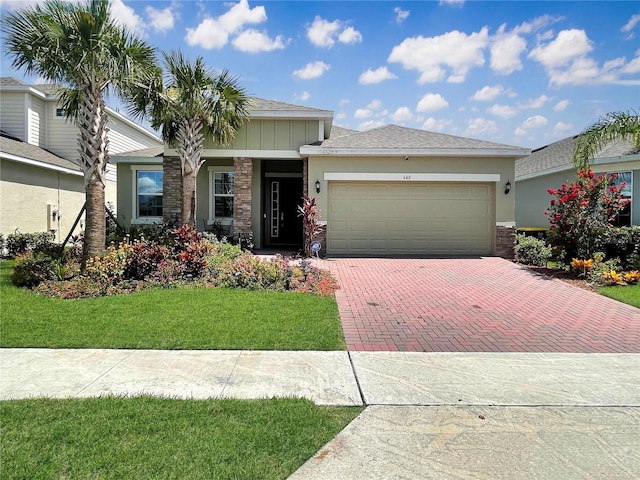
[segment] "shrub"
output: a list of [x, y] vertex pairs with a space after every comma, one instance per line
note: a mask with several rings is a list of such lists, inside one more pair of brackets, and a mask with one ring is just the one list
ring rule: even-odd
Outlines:
[[160, 263], [170, 258], [170, 251], [167, 246], [155, 244], [143, 239], [144, 240], [136, 241], [130, 245], [130, 249], [128, 253], [126, 265], [123, 274], [124, 278], [128, 280], [143, 280], [148, 276], [153, 274], [157, 269]]
[[123, 280], [127, 266], [128, 257], [132, 249], [131, 245], [126, 243], [121, 243], [117, 248], [113, 245], [109, 246], [104, 254], [100, 256], [87, 259], [85, 267], [85, 274], [89, 277], [95, 280], [101, 279], [113, 284]]
[[517, 234], [517, 243], [515, 247], [516, 261], [523, 264], [539, 266], [545, 266], [551, 257], [551, 247], [548, 246], [545, 241], [531, 236], [527, 236], [523, 234]]
[[54, 234], [50, 232], [38, 232], [34, 233], [15, 233], [7, 236], [6, 245], [7, 251], [9, 256], [13, 257], [30, 251], [50, 249], [53, 248]]
[[579, 170], [576, 182], [561, 185], [557, 190], [551, 189], [547, 191], [556, 198], [550, 201], [550, 206], [546, 213], [549, 217], [550, 227], [547, 237], [557, 259], [566, 262], [573, 258], [589, 259], [596, 251], [601, 250], [603, 237], [611, 223], [628, 202], [621, 195], [624, 183], [617, 187], [612, 184], [612, 178], [604, 175], [596, 176], [591, 170], [585, 171]]
[[19, 287], [25, 287], [32, 288], [45, 281], [50, 280], [54, 280], [58, 278], [58, 273], [61, 269], [60, 260], [53, 258], [46, 254], [38, 252], [27, 252], [17, 256], [15, 266], [11, 278], [12, 282]]
[[616, 257], [620, 259], [622, 268], [635, 270], [640, 268], [640, 227], [613, 227], [606, 230], [602, 238], [603, 248], [607, 258], [611, 258]]
[[311, 250], [311, 245], [314, 240], [322, 231], [317, 219], [319, 214], [315, 197], [304, 196], [302, 205], [298, 206], [298, 215], [302, 217], [303, 223], [303, 227], [304, 245], [303, 249], [306, 256], [310, 256], [314, 253]]

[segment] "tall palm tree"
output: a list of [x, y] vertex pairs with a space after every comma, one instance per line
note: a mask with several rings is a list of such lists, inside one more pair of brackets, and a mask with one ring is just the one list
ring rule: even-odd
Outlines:
[[588, 170], [590, 167], [590, 162], [598, 151], [607, 144], [614, 141], [624, 139], [628, 139], [638, 148], [640, 148], [640, 117], [626, 112], [612, 112], [601, 118], [595, 123], [586, 128], [578, 137], [576, 143], [576, 148], [573, 161], [576, 168], [580, 170]]
[[[211, 137], [217, 144], [225, 145], [232, 141], [238, 129], [248, 120], [250, 100], [243, 88], [239, 86], [238, 79], [225, 70], [220, 73], [206, 67], [203, 58], [199, 56], [192, 62], [185, 58], [180, 51], [163, 52], [164, 64], [164, 73], [156, 76], [155, 81], [146, 81], [133, 97], [130, 110], [132, 114], [146, 116], [154, 128], [159, 128], [165, 141], [175, 144], [180, 159], [182, 172], [182, 224], [195, 224], [196, 192], [196, 177], [204, 161], [202, 154], [204, 147], [205, 137]], [[145, 87], [152, 84], [152, 88]]]
[[104, 251], [105, 243], [105, 174], [109, 156], [107, 132], [108, 117], [103, 95], [113, 93], [123, 96], [132, 84], [138, 84], [141, 76], [156, 64], [154, 48], [115, 23], [110, 13], [108, 0], [92, 0], [84, 5], [56, 0], [50, 0], [43, 4], [6, 14], [2, 20], [2, 30], [6, 37], [5, 50], [12, 58], [12, 66], [63, 86], [58, 95], [68, 118], [74, 120], [79, 129], [78, 141], [79, 163], [83, 170], [86, 195], [86, 221], [83, 256], [83, 261]]

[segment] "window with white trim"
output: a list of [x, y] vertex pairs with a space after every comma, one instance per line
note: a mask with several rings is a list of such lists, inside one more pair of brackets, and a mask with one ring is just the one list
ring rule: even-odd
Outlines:
[[154, 223], [162, 221], [163, 211], [163, 175], [162, 166], [150, 165], [141, 165], [137, 166], [132, 166], [133, 190], [133, 208], [132, 223]]
[[624, 185], [621, 191], [621, 197], [626, 200], [630, 200], [624, 208], [616, 217], [613, 223], [616, 226], [631, 226], [632, 182], [633, 176], [631, 171], [622, 171], [620, 172], [615, 172], [608, 174], [613, 177], [611, 184], [617, 187]]
[[209, 168], [210, 202], [209, 209], [209, 222], [219, 221], [224, 224], [230, 224], [233, 218], [234, 206], [234, 173], [229, 166], [218, 166]]

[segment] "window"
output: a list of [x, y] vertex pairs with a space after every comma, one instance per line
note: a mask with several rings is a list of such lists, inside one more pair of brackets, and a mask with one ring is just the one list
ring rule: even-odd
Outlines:
[[161, 221], [163, 214], [163, 174], [161, 166], [132, 166], [133, 176], [133, 213], [132, 218], [134, 223], [149, 223]]
[[234, 172], [213, 172], [213, 193], [212, 197], [213, 201], [213, 218], [233, 218], [234, 198]]
[[632, 188], [632, 171], [626, 171], [624, 172], [614, 172], [615, 177], [612, 182], [612, 185], [619, 187], [620, 185], [625, 184], [621, 192], [621, 196], [625, 199], [631, 200], [617, 216], [613, 223], [616, 226], [631, 226], [631, 210]]
[[56, 117], [66, 117], [66, 110], [62, 108], [56, 108]]

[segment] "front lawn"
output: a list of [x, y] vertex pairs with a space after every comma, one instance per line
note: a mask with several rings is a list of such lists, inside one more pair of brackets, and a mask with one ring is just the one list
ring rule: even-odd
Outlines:
[[362, 411], [361, 407], [321, 407], [302, 399], [244, 400], [176, 400], [145, 397], [131, 398], [108, 397], [91, 399], [37, 399], [0, 402], [0, 460], [3, 478], [53, 478], [220, 479], [285, 479], [321, 448]]
[[621, 286], [609, 286], [600, 288], [599, 293], [606, 296], [630, 305], [640, 308], [640, 283], [635, 285]]
[[251, 291], [239, 289], [199, 288], [156, 289], [108, 297], [68, 300], [46, 297], [14, 286], [10, 279], [13, 262], [4, 260], [0, 265], [0, 347], [175, 349], [327, 350], [345, 350], [345, 346], [335, 298], [289, 292]]

